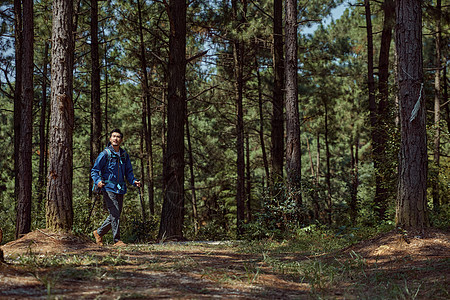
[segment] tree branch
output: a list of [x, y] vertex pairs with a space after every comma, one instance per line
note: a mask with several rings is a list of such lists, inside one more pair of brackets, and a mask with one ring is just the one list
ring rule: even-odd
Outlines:
[[260, 8], [258, 4], [256, 4], [254, 0], [250, 0], [255, 7], [261, 12], [273, 21], [273, 16], [272, 16], [267, 13], [261, 8]]
[[186, 60], [186, 64], [187, 64], [196, 59], [208, 53], [209, 50], [207, 50], [202, 52], [201, 52], [191, 57]]

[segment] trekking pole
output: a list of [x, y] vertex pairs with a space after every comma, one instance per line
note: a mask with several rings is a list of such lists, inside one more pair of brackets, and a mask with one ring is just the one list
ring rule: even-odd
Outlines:
[[98, 197], [99, 196], [94, 194], [92, 198], [94, 199], [90, 210], [89, 213], [87, 220], [85, 223], [85, 227], [87, 228], [89, 226], [90, 220], [92, 214], [96, 203], [98, 198]]
[[146, 217], [145, 210], [145, 205], [143, 201], [142, 196], [141, 190], [142, 186], [138, 187], [138, 192], [140, 200], [141, 207], [142, 209], [142, 213], [143, 221], [145, 222]]
[[141, 204], [142, 202], [142, 198], [141, 187], [138, 187], [138, 192], [140, 200]]

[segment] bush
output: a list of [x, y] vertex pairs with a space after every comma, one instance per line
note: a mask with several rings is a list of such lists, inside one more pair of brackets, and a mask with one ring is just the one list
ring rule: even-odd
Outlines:
[[431, 211], [430, 216], [430, 222], [431, 226], [437, 228], [445, 230], [448, 230], [450, 227], [450, 205], [448, 202], [447, 204], [441, 205], [441, 206], [438, 213], [433, 213], [435, 212]]
[[124, 228], [124, 235], [128, 237], [132, 242], [139, 243], [143, 243], [151, 241], [155, 239], [157, 233], [158, 219], [154, 216], [150, 216], [150, 220], [143, 221], [135, 219], [128, 226]]

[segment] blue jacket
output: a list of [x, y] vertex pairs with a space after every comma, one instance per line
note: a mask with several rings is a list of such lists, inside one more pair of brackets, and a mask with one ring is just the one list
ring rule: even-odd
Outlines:
[[91, 176], [96, 186], [101, 181], [106, 183], [103, 189], [104, 190], [120, 194], [125, 194], [127, 190], [125, 179], [131, 184], [138, 180], [134, 176], [130, 159], [128, 154], [124, 149], [120, 148], [120, 157], [116, 154], [112, 146], [109, 146], [101, 152], [97, 158], [91, 171]]

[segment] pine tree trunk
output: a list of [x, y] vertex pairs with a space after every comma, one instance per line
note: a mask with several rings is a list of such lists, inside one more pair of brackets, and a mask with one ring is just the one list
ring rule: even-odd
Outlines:
[[434, 143], [434, 164], [436, 169], [432, 184], [433, 208], [434, 212], [438, 212], [440, 207], [439, 177], [440, 161], [440, 138], [441, 134], [440, 121], [441, 109], [440, 111], [441, 88], [440, 78], [441, 60], [441, 0], [437, 0], [437, 5], [436, 9], [438, 13], [437, 20], [435, 38], [436, 57], [435, 58], [436, 62], [436, 66], [434, 88], [434, 124], [435, 128]]
[[255, 57], [255, 62], [257, 75], [258, 89], [258, 96], [259, 118], [259, 137], [260, 141], [264, 167], [265, 173], [266, 178], [269, 180], [270, 176], [268, 159], [267, 158], [265, 142], [264, 137], [264, 123], [263, 102], [262, 89], [260, 72], [259, 69], [258, 61]]
[[386, 0], [383, 4], [384, 19], [379, 58], [379, 80], [378, 89], [379, 91], [378, 104], [376, 108], [376, 124], [374, 130], [376, 139], [373, 148], [373, 154], [377, 163], [377, 183], [375, 199], [374, 203], [380, 203], [379, 208], [377, 211], [379, 219], [384, 219], [386, 216], [386, 210], [390, 199], [395, 193], [394, 182], [396, 181], [396, 177], [392, 175], [392, 171], [388, 166], [388, 162], [386, 161], [389, 157], [386, 151], [388, 140], [388, 130], [392, 123], [389, 113], [389, 67], [390, 50], [392, 39], [392, 33], [395, 22], [395, 0]]
[[[98, 31], [98, 5], [97, 0], [91, 0], [91, 21], [90, 25], [91, 33], [91, 66], [92, 70], [91, 79], [91, 127], [90, 168], [92, 168], [95, 160], [98, 155], [102, 150], [102, 126], [101, 117], [100, 86], [100, 73], [99, 54]], [[89, 176], [89, 186], [91, 187], [93, 184], [92, 178]], [[92, 198], [92, 192], [90, 188], [89, 190]], [[95, 201], [94, 197], [91, 201]]]
[[143, 78], [142, 81], [142, 88], [144, 92], [143, 101], [144, 110], [142, 119], [143, 123], [144, 137], [146, 149], [146, 163], [148, 171], [147, 185], [148, 185], [149, 202], [150, 214], [154, 216], [154, 191], [153, 168], [153, 156], [152, 137], [151, 114], [151, 102], [149, 81], [147, 69], [147, 63], [144, 39], [141, 2], [138, 0], [139, 33], [140, 43], [140, 52], [141, 70]]
[[[145, 182], [149, 183], [150, 175], [146, 175], [145, 169], [147, 169], [149, 161], [148, 144], [147, 140], [149, 137], [147, 122], [147, 117], [148, 111], [145, 87], [144, 88], [144, 94], [142, 98], [142, 106], [143, 106], [141, 118], [142, 123], [141, 138], [141, 159], [142, 169], [141, 167], [142, 185]], [[145, 206], [145, 201], [142, 204], [143, 211], [142, 212], [144, 222], [147, 218], [144, 206]], [[150, 200], [153, 195], [149, 195], [149, 207], [151, 202]], [[151, 207], [150, 209], [150, 214], [153, 215]], [[145, 150], [143, 149], [145, 144]], [[150, 192], [150, 188], [148, 191]], [[145, 196], [141, 195], [143, 197]]]
[[[166, 118], [167, 112], [167, 104], [166, 99], [167, 95], [166, 93], [167, 87], [166, 89], [166, 85], [164, 82], [164, 88], [161, 93], [161, 118], [162, 122], [161, 131], [161, 147], [162, 157], [165, 158], [166, 156], [166, 152], [167, 140], [166, 136], [167, 128]], [[162, 185], [162, 189], [163, 193], [166, 190], [164, 177], [161, 184]]]
[[45, 192], [46, 182], [45, 178], [46, 170], [45, 166], [46, 166], [48, 142], [46, 133], [47, 113], [47, 93], [48, 71], [48, 61], [49, 43], [46, 41], [44, 51], [44, 59], [42, 71], [43, 80], [42, 81], [42, 99], [40, 119], [39, 133], [40, 149], [39, 164], [38, 187], [38, 196], [37, 211], [40, 211], [41, 205], [45, 196]]
[[359, 137], [356, 137], [354, 146], [352, 142], [350, 145], [351, 155], [351, 172], [352, 178], [351, 193], [351, 197], [349, 205], [350, 213], [351, 224], [355, 226], [358, 213], [357, 200], [359, 180], [358, 177], [358, 169], [359, 141]]
[[284, 106], [283, 81], [284, 74], [283, 49], [283, 39], [282, 16], [282, 5], [283, 1], [274, 0], [274, 14], [273, 37], [273, 54], [274, 78], [272, 108], [272, 118], [271, 123], [272, 127], [271, 134], [272, 147], [271, 151], [272, 161], [272, 182], [280, 181], [283, 177], [284, 150], [284, 117], [283, 110]]
[[384, 151], [382, 142], [383, 138], [381, 136], [382, 132], [379, 128], [382, 116], [378, 115], [378, 112], [375, 94], [375, 89], [373, 55], [374, 52], [371, 16], [370, 0], [365, 0], [365, 10], [367, 34], [368, 70], [368, 84], [369, 104], [371, 129], [372, 145], [372, 156], [375, 174], [375, 199], [374, 197], [375, 210], [379, 219], [384, 219], [387, 204], [386, 200], [386, 190], [384, 186], [384, 178], [382, 174], [382, 159], [384, 158], [384, 154], [379, 152]]
[[[145, 166], [146, 164], [144, 148], [144, 139], [145, 137], [144, 130], [143, 127], [141, 131], [140, 142], [140, 158], [141, 174], [141, 178], [145, 178]], [[139, 188], [141, 211], [142, 217], [142, 221], [144, 222], [147, 220], [146, 207], [145, 208], [144, 194], [141, 193], [141, 187], [137, 187]], [[141, 117], [145, 118], [145, 113], [143, 109], [143, 116]]]
[[285, 70], [286, 98], [286, 165], [288, 186], [290, 197], [298, 208], [302, 206], [301, 191], [301, 155], [300, 132], [299, 107], [298, 102], [298, 85], [297, 80], [298, 76], [297, 65], [297, 0], [287, 0], [286, 5], [285, 27], [286, 45]]
[[[427, 184], [427, 152], [426, 129], [425, 103], [423, 87], [422, 26], [422, 12], [420, 0], [396, 0], [396, 45], [398, 61], [398, 84], [401, 137], [398, 190], [396, 212], [396, 225], [406, 229], [419, 229], [428, 226], [426, 200]], [[414, 110], [415, 106], [418, 110]]]
[[330, 166], [331, 155], [329, 147], [329, 142], [328, 138], [329, 134], [328, 135], [329, 130], [328, 125], [328, 105], [326, 101], [324, 101], [325, 111], [325, 137], [326, 163], [326, 172], [325, 176], [327, 188], [327, 210], [326, 208], [327, 216], [327, 223], [331, 225], [332, 221], [332, 198], [331, 177], [331, 164]]
[[183, 239], [183, 234], [182, 230], [184, 218], [184, 169], [185, 165], [184, 158], [184, 125], [186, 117], [186, 90], [185, 85], [186, 63], [186, 2], [183, 0], [170, 0], [168, 10], [170, 22], [169, 50], [168, 81], [167, 135], [167, 150], [165, 154], [163, 171], [164, 185], [164, 198], [158, 239]]
[[33, 123], [33, 96], [34, 98], [33, 75], [34, 66], [33, 59], [34, 28], [33, 21], [33, 0], [23, 0], [23, 20], [27, 20], [23, 24], [22, 63], [23, 61], [22, 70], [21, 98], [20, 121], [20, 135], [18, 171], [18, 182], [20, 186], [17, 201], [16, 214], [16, 239], [22, 234], [30, 232], [31, 228], [32, 181], [32, 145]]
[[188, 145], [189, 168], [190, 176], [191, 201], [193, 214], [194, 228], [195, 234], [197, 235], [199, 228], [199, 221], [198, 216], [196, 192], [195, 185], [194, 162], [193, 158], [192, 149], [191, 139], [190, 132], [189, 119], [187, 116], [186, 121], [186, 137]]
[[[244, 133], [243, 110], [243, 87], [244, 83], [243, 74], [243, 66], [244, 62], [243, 58], [244, 50], [244, 43], [236, 38], [233, 42], [234, 68], [234, 75], [236, 110], [236, 129], [237, 139], [236, 143], [237, 157], [236, 167], [237, 173], [236, 194], [237, 216], [237, 232], [240, 236], [243, 232], [243, 228], [242, 226], [245, 220], [245, 172], [244, 149]], [[232, 1], [233, 18], [236, 24], [240, 24], [243, 17], [238, 14], [237, 0]], [[246, 9], [246, 5], [244, 0], [244, 6], [242, 10]]]
[[[104, 58], [104, 86], [105, 84], [104, 93], [104, 97], [105, 101], [104, 108], [104, 128], [105, 132], [109, 132], [108, 120], [109, 116], [108, 115], [109, 95], [109, 91], [108, 70], [108, 66], [109, 68], [108, 61], [108, 43], [109, 42], [105, 41]], [[109, 136], [108, 133], [105, 137], [105, 146], [109, 141]], [[104, 31], [103, 29], [103, 37], [105, 36]]]
[[19, 199], [19, 191], [21, 186], [19, 173], [20, 149], [21, 123], [21, 106], [22, 84], [22, 51], [23, 53], [22, 45], [23, 41], [22, 30], [22, 8], [20, 0], [14, 0], [15, 30], [15, 79], [14, 102], [14, 172], [15, 184], [14, 193], [15, 199]]
[[152, 132], [152, 124], [151, 117], [152, 119], [151, 106], [151, 97], [147, 95], [146, 115], [147, 113], [147, 128], [145, 138], [146, 151], [147, 157], [148, 185], [147, 189], [148, 191], [148, 198], [150, 213], [151, 215], [155, 215], [154, 198], [154, 180], [153, 159], [153, 155]]
[[318, 193], [320, 185], [320, 134], [321, 133], [317, 132], [316, 140], [317, 140], [316, 161], [316, 168], [315, 189], [315, 195], [313, 203], [314, 207], [314, 212], [315, 218], [317, 221], [320, 217], [320, 210], [319, 195]]
[[246, 197], [247, 195], [246, 204], [246, 217], [247, 223], [251, 222], [252, 218], [252, 209], [251, 204], [252, 200], [251, 193], [252, 186], [251, 181], [251, 173], [250, 158], [250, 154], [249, 135], [247, 132], [246, 137], [246, 188]]
[[73, 7], [73, 0], [54, 0], [53, 5], [52, 44], [52, 64], [51, 68], [52, 72], [51, 91], [51, 116], [49, 138], [49, 160], [46, 217], [47, 228], [53, 230], [71, 231], [73, 223], [72, 191], [73, 165], [73, 150], [72, 146], [74, 118], [74, 112], [72, 95], [73, 89], [73, 31], [72, 27]]
[[450, 102], [448, 102], [448, 86], [447, 73], [447, 69], [446, 64], [447, 66], [447, 61], [445, 56], [442, 57], [443, 73], [443, 101], [448, 104], [445, 105], [446, 110], [446, 114], [447, 128], [448, 132], [450, 132]]

